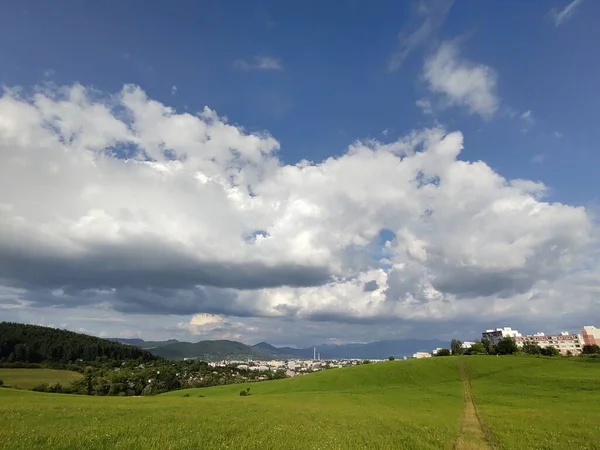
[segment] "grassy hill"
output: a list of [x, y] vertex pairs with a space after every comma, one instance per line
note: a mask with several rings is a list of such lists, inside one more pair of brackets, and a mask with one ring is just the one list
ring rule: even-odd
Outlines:
[[[123, 398], [75, 396], [0, 389], [0, 415], [3, 419], [0, 440], [6, 449], [51, 448], [80, 449], [126, 448], [217, 449], [441, 449], [448, 448], [551, 449], [600, 449], [600, 363], [585, 359], [472, 356], [463, 358], [454, 357], [388, 362], [327, 371], [296, 378], [259, 383], [177, 391], [153, 397]], [[464, 393], [468, 383], [483, 422], [476, 424], [486, 432], [487, 443], [475, 445], [464, 439], [467, 404]], [[239, 391], [250, 386], [250, 396], [241, 397]], [[465, 367], [468, 378], [460, 380]]]
[[24, 389], [31, 389], [43, 383], [51, 384], [53, 385], [59, 383], [63, 386], [68, 386], [74, 381], [81, 378], [83, 376], [76, 372], [64, 370], [46, 369], [38, 369], [0, 368], [0, 379], [4, 381], [4, 386], [13, 388]]
[[600, 449], [600, 359], [574, 358], [478, 357], [465, 359], [474, 394], [483, 421], [503, 449]]

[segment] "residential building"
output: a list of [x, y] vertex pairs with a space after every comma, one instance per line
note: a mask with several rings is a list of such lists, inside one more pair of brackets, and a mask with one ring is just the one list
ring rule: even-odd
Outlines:
[[594, 326], [584, 326], [581, 332], [584, 341], [584, 345], [600, 345], [600, 330]]
[[476, 342], [464, 341], [466, 342], [462, 342], [461, 347], [463, 349], [468, 349], [472, 347], [475, 343]]
[[432, 354], [427, 352], [417, 352], [413, 354], [413, 358], [421, 359], [424, 358], [428, 358], [432, 356]]
[[506, 337], [510, 337], [514, 338], [521, 337], [521, 333], [518, 332], [518, 330], [514, 330], [510, 327], [505, 327], [503, 328], [489, 329], [482, 333], [482, 339], [487, 339], [495, 345], [497, 345], [502, 339]]
[[[521, 348], [525, 343], [529, 342], [534, 343], [543, 348], [551, 346], [556, 348], [563, 354], [571, 353], [572, 354], [580, 354], [584, 343], [584, 338], [578, 334], [571, 334], [567, 332], [562, 332], [557, 335], [546, 335], [543, 333], [536, 333], [532, 335], [523, 335], [519, 332], [509, 327], [490, 329], [482, 333], [482, 338], [490, 340], [496, 346], [502, 338], [509, 337], [515, 339], [517, 346]], [[593, 336], [595, 331], [600, 332], [600, 330], [591, 330], [595, 327], [585, 327], [590, 328], [588, 336]]]
[[583, 339], [581, 335], [577, 334], [571, 334], [567, 332], [562, 332], [558, 335], [546, 335], [543, 333], [537, 333], [533, 335], [520, 336], [515, 338], [516, 342], [519, 347], [522, 347], [524, 343], [529, 342], [537, 344], [539, 347], [543, 348], [551, 346], [559, 350], [562, 355], [569, 353], [574, 354], [580, 354], [583, 346]]

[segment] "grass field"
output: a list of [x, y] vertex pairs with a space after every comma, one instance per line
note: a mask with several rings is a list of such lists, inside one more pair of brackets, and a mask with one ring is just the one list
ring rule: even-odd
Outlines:
[[4, 382], [4, 386], [22, 389], [31, 389], [43, 383], [47, 383], [54, 384], [59, 383], [64, 386], [70, 385], [72, 381], [79, 379], [82, 375], [76, 372], [63, 370], [45, 369], [8, 369], [0, 368], [0, 377]]
[[[55, 448], [68, 449], [357, 449], [575, 449], [600, 449], [600, 364], [576, 359], [557, 358], [551, 359], [515, 357], [449, 357], [420, 360], [389, 362], [328, 371], [297, 378], [259, 383], [177, 391], [154, 397], [124, 398], [75, 396], [0, 389], [0, 440], [3, 449]], [[238, 391], [249, 386], [252, 396], [240, 397]], [[464, 370], [470, 378], [460, 379]]]
[[600, 449], [600, 359], [567, 358], [478, 357], [465, 359], [473, 392], [482, 420], [501, 449], [572, 449], [577, 450]]

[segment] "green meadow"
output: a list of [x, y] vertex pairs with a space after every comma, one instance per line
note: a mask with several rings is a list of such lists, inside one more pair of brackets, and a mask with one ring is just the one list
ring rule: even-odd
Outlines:
[[[600, 449], [600, 363], [578, 358], [546, 358], [471, 356], [462, 358], [450, 357], [388, 362], [327, 371], [290, 379], [178, 391], [151, 397], [94, 397], [0, 389], [0, 446], [4, 449], [56, 448], [65, 449], [415, 449], [492, 448], [507, 449]], [[478, 414], [469, 418], [461, 367], [466, 371]], [[485, 443], [470, 439], [469, 426], [482, 429]], [[249, 387], [251, 396], [240, 396], [240, 391]]]
[[5, 386], [20, 389], [31, 389], [43, 383], [54, 384], [59, 383], [64, 386], [68, 386], [74, 381], [82, 377], [82, 375], [76, 372], [63, 370], [47, 369], [8, 369], [0, 368], [0, 377], [3, 381]]
[[501, 449], [600, 449], [600, 359], [573, 358], [491, 357], [465, 358], [474, 396], [483, 422]]

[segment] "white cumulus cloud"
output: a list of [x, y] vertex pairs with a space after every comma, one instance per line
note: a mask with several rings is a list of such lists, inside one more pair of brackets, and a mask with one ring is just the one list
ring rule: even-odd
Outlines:
[[[547, 188], [540, 182], [504, 178], [482, 161], [462, 161], [463, 134], [437, 128], [417, 130], [392, 143], [354, 142], [343, 155], [314, 163], [284, 164], [278, 157], [279, 142], [267, 133], [250, 133], [227, 123], [209, 107], [196, 114], [180, 113], [148, 97], [138, 86], [128, 86], [110, 96], [76, 85], [25, 96], [22, 90], [7, 91], [0, 99], [0, 301], [10, 312], [18, 308], [103, 308], [125, 314], [192, 316], [182, 327], [197, 335], [208, 329], [230, 336], [263, 332], [227, 317], [363, 323], [396, 321], [427, 323], [488, 320], [530, 317], [533, 321], [560, 314], [586, 317], [599, 308], [594, 296], [598, 293], [597, 264], [593, 251], [596, 228], [586, 208], [545, 201]], [[477, 107], [488, 104], [451, 91]]]
[[424, 67], [424, 77], [431, 92], [442, 94], [450, 105], [465, 106], [471, 113], [478, 114], [484, 118], [489, 119], [496, 113], [499, 107], [500, 101], [496, 91], [497, 87], [497, 76], [495, 71], [487, 65], [470, 61], [461, 56], [457, 45], [452, 42], [444, 42], [426, 59]]

